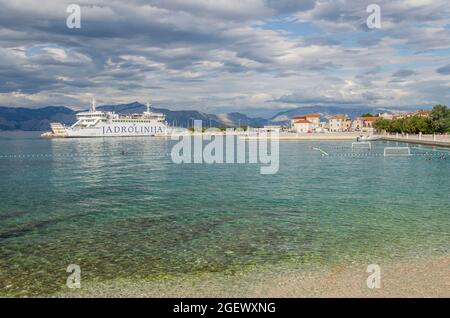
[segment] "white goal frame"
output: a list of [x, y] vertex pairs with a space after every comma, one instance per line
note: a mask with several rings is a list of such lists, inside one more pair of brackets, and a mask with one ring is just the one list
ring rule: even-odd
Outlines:
[[[352, 151], [356, 149], [367, 150], [371, 150], [372, 148], [372, 147], [371, 143], [367, 141], [368, 142], [353, 142], [352, 145]], [[355, 145], [358, 145], [363, 147], [355, 147]]]
[[[411, 148], [409, 147], [385, 147], [384, 150], [384, 155], [385, 157], [390, 156], [410, 156], [411, 154]], [[405, 153], [400, 153], [402, 152], [394, 153], [388, 153], [389, 150], [397, 150], [401, 151], [404, 150], [407, 152]]]

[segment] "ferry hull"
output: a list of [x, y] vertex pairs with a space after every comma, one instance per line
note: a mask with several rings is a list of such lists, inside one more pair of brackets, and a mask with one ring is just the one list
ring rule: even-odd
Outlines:
[[122, 124], [107, 124], [94, 127], [84, 128], [80, 129], [74, 128], [66, 128], [64, 135], [59, 137], [70, 138], [84, 138], [107, 137], [125, 137], [148, 136], [165, 136], [167, 133], [167, 128], [165, 124], [159, 123], [150, 124], [148, 123], [138, 123], [126, 125]]

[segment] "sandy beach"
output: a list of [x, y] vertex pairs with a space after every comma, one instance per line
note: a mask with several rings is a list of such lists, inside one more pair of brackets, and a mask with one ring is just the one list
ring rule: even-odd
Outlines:
[[366, 272], [367, 266], [352, 265], [348, 267], [342, 266], [334, 266], [317, 270], [305, 269], [283, 268], [278, 271], [276, 267], [260, 269], [253, 269], [247, 272], [230, 274], [206, 273], [194, 277], [190, 275], [181, 275], [156, 281], [147, 280], [125, 281], [114, 281], [84, 285], [81, 289], [57, 294], [56, 297], [223, 297], [272, 297], [276, 298], [289, 297], [400, 297], [450, 297], [450, 256], [442, 256], [431, 259], [412, 261], [401, 261], [384, 265], [380, 263], [381, 271], [381, 287], [377, 289], [371, 289], [367, 287], [367, 279], [370, 274]]

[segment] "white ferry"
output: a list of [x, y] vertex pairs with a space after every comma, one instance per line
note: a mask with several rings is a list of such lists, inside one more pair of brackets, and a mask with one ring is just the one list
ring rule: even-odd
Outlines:
[[68, 138], [91, 137], [118, 137], [141, 136], [163, 136], [167, 134], [167, 124], [165, 120], [165, 115], [161, 113], [154, 113], [150, 111], [150, 103], [147, 103], [147, 110], [141, 114], [121, 115], [111, 112], [107, 112], [97, 111], [95, 100], [93, 100], [91, 110], [86, 112], [81, 112], [76, 114], [77, 122], [71, 126], [66, 126], [60, 123], [50, 123], [52, 131], [40, 135], [43, 137]]

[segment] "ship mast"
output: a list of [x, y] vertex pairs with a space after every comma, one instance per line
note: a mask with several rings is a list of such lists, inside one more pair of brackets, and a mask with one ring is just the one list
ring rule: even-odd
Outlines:
[[146, 103], [147, 109], [147, 113], [150, 113], [150, 109], [151, 103], [149, 102]]
[[92, 100], [92, 112], [96, 112], [96, 102], [94, 97]]

